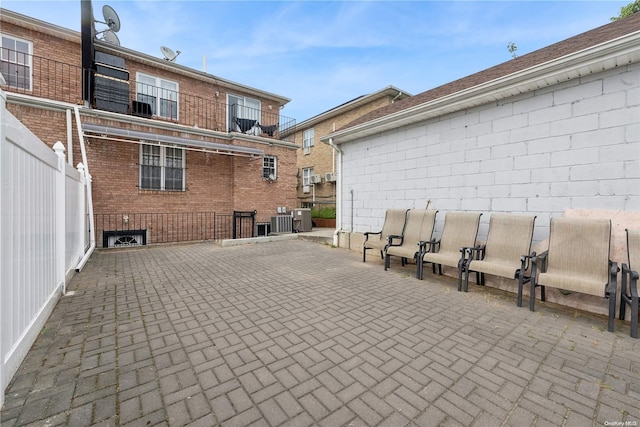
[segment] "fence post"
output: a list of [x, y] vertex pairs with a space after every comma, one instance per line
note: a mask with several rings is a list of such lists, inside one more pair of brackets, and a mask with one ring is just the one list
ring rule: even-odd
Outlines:
[[55, 208], [56, 216], [55, 220], [56, 258], [56, 287], [61, 287], [63, 296], [66, 291], [66, 269], [65, 262], [66, 254], [65, 250], [66, 232], [66, 202], [65, 185], [66, 175], [65, 146], [59, 141], [54, 144], [53, 149], [58, 158], [55, 189]]
[[[2, 154], [5, 144], [5, 133], [6, 107], [5, 92], [0, 89], [0, 172], [0, 176], [3, 176], [4, 172], [3, 170], [4, 166], [2, 159]], [[4, 403], [5, 381], [5, 350], [3, 347], [4, 338], [0, 333], [0, 409]], [[4, 280], [0, 280], [0, 332], [2, 329], [2, 324], [4, 320], [3, 305], [9, 299], [4, 296], [6, 291], [4, 287], [7, 285]], [[0, 186], [0, 208], [4, 202], [4, 195], [3, 186]], [[4, 279], [4, 266], [0, 258], [0, 279]], [[0, 217], [0, 235], [4, 235], [5, 231], [3, 228], [4, 220]], [[0, 74], [0, 84], [6, 84], [2, 74]], [[2, 250], [0, 247], [0, 255], [2, 255]]]
[[87, 237], [86, 232], [87, 228], [86, 203], [85, 197], [86, 189], [85, 168], [82, 162], [77, 164], [77, 169], [80, 175], [80, 185], [78, 200], [79, 217], [81, 220], [78, 228], [80, 248], [82, 248], [82, 252], [84, 253], [86, 249], [87, 245]]

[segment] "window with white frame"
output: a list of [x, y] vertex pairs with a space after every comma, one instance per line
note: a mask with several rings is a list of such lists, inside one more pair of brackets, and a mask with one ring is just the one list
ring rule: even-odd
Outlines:
[[262, 177], [268, 179], [275, 180], [277, 177], [277, 158], [274, 156], [264, 156], [263, 159]]
[[185, 191], [185, 149], [142, 144], [140, 147], [140, 179], [139, 186], [141, 190]]
[[308, 129], [303, 132], [303, 148], [307, 148], [307, 149], [313, 146], [314, 146], [314, 128], [310, 128], [312, 129]]
[[260, 100], [240, 95], [227, 94], [229, 117], [229, 130], [244, 133], [257, 135], [259, 131], [259, 124], [261, 116], [261, 104]]
[[178, 83], [142, 73], [137, 73], [136, 76], [137, 81], [136, 86], [136, 101], [149, 104], [153, 115], [160, 117], [178, 120], [178, 101], [179, 87]]
[[1, 35], [0, 70], [8, 86], [10, 87], [28, 90], [32, 90], [32, 51], [33, 47], [32, 42], [16, 38], [6, 35]]
[[303, 186], [310, 186], [311, 184], [311, 177], [314, 173], [314, 169], [315, 168], [312, 167], [308, 168], [304, 168], [303, 171]]

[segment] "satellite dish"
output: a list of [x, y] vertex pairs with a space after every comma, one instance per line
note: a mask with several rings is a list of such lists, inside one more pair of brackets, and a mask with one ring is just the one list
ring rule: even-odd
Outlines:
[[119, 38], [114, 34], [119, 31], [121, 26], [119, 17], [113, 8], [105, 4], [102, 9], [104, 21], [98, 21], [94, 19], [94, 22], [99, 22], [107, 25], [109, 27], [101, 31], [95, 33], [96, 39], [98, 35], [103, 34], [101, 41], [102, 40], [115, 45], [120, 45]]
[[173, 50], [165, 46], [161, 46], [160, 49], [165, 59], [171, 62], [175, 62], [175, 61], [177, 57], [181, 52], [181, 51], [174, 52]]
[[118, 46], [120, 46], [120, 42], [119, 39], [115, 33], [114, 31], [109, 30], [105, 32], [104, 33], [103, 38], [102, 40], [108, 43]]
[[117, 14], [113, 8], [108, 5], [104, 5], [102, 9], [103, 14], [104, 22], [113, 32], [118, 32], [120, 29], [120, 20]]

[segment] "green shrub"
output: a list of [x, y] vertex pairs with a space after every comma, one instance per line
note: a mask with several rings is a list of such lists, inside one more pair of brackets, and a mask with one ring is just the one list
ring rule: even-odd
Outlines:
[[311, 211], [311, 217], [313, 218], [330, 219], [335, 219], [336, 217], [336, 211], [335, 207], [321, 207], [317, 208], [313, 208]]

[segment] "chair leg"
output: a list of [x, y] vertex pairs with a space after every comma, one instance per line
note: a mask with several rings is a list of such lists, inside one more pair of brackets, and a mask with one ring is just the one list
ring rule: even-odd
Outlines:
[[624, 321], [626, 316], [626, 305], [629, 301], [627, 291], [627, 282], [626, 278], [627, 274], [623, 267], [621, 279], [621, 285], [620, 294], [621, 292], [619, 311], [619, 319]]
[[416, 278], [420, 280], [424, 279], [423, 278], [423, 255], [420, 251], [417, 256], [416, 264]]
[[530, 311], [535, 311], [535, 291], [536, 285], [535, 287], [535, 283], [532, 279], [530, 286]]
[[519, 274], [518, 288], [517, 303], [517, 307], [522, 307], [523, 292], [524, 280], [524, 276], [521, 271]]
[[631, 338], [638, 338], [638, 317], [639, 303], [639, 299], [637, 296], [631, 298]]
[[608, 327], [608, 331], [610, 332], [614, 332], [615, 317], [616, 299], [616, 293], [614, 288], [610, 293], [609, 298], [609, 306]]
[[386, 272], [390, 265], [390, 255], [388, 254], [387, 253], [384, 259], [384, 269]]
[[[465, 269], [465, 280], [464, 289], [463, 287], [464, 292], [468, 292], [468, 285], [469, 275], [469, 271], [468, 267], [466, 268]], [[462, 289], [458, 289], [459, 291]]]
[[366, 253], [367, 249], [365, 248], [363, 248], [363, 262], [366, 262]]

